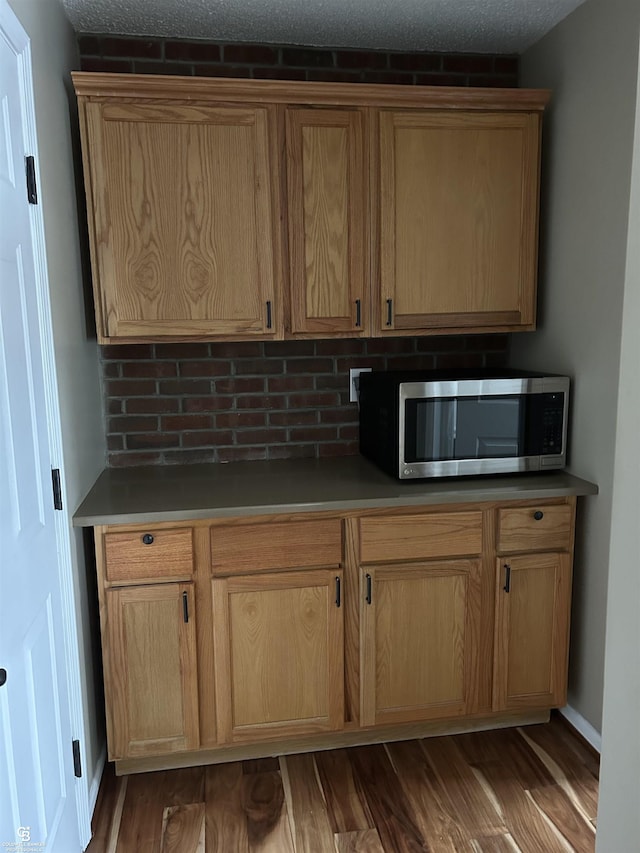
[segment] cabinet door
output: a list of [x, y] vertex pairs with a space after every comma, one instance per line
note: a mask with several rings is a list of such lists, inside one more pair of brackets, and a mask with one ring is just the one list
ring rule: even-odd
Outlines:
[[325, 569], [213, 579], [214, 637], [214, 654], [219, 736], [223, 742], [250, 740], [266, 737], [277, 737], [341, 729], [344, 717], [343, 609], [340, 594], [342, 571]]
[[389, 724], [472, 713], [478, 703], [474, 678], [481, 646], [481, 560], [472, 559], [405, 565], [369, 567], [362, 571], [363, 597], [361, 648], [362, 694], [362, 725]]
[[104, 654], [109, 756], [111, 760], [129, 757], [140, 757], [198, 748], [199, 743], [196, 656], [195, 610], [192, 583], [177, 584], [170, 583], [139, 587], [115, 588], [106, 590], [106, 642], [103, 647]]
[[269, 147], [269, 135], [274, 116], [270, 107], [200, 106], [177, 103], [156, 104], [108, 101], [86, 105], [85, 168], [90, 179], [89, 206], [94, 215], [90, 227], [100, 336], [107, 338], [250, 336], [271, 337], [280, 331], [274, 271], [280, 244], [275, 229], [277, 221], [278, 178]]
[[367, 258], [367, 208], [365, 183], [366, 163], [363, 134], [363, 111], [356, 109], [298, 109], [291, 107], [286, 112], [291, 308], [292, 332], [316, 334], [348, 333], [352, 335], [368, 332], [369, 301], [365, 292], [365, 277]]
[[381, 290], [377, 304], [379, 332], [396, 331], [533, 328], [535, 313], [539, 138], [539, 116], [531, 114], [460, 111], [415, 111], [380, 111], [379, 120], [380, 186], [379, 190]]
[[538, 707], [558, 707], [566, 704], [566, 691], [571, 589], [571, 559], [569, 554], [555, 553], [502, 557], [497, 562], [497, 581], [494, 692], [494, 710], [515, 709]]

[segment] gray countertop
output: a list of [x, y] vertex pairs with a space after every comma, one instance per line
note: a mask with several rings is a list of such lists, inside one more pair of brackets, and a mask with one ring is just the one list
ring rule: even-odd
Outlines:
[[105, 469], [73, 516], [74, 526], [158, 522], [223, 517], [331, 510], [347, 510], [495, 500], [538, 500], [569, 495], [594, 495], [598, 490], [596, 485], [565, 472], [550, 472], [489, 477], [452, 478], [400, 482], [383, 473], [360, 455], [345, 458], [245, 462], [222, 464], [164, 466], [120, 469]]

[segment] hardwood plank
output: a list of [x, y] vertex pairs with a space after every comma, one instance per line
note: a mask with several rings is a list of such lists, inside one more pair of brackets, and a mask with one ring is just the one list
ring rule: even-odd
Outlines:
[[498, 762], [488, 761], [478, 765], [477, 770], [483, 777], [487, 786], [492, 790], [494, 796], [500, 807], [506, 826], [522, 853], [551, 853], [551, 851], [563, 851], [564, 845], [561, 836], [551, 828], [545, 819], [514, 777], [507, 774], [504, 767]]
[[335, 848], [338, 853], [385, 853], [385, 848], [383, 848], [378, 832], [374, 829], [361, 830], [336, 834], [335, 839]]
[[242, 767], [238, 761], [230, 764], [206, 767], [205, 784], [206, 821], [205, 826], [205, 853], [217, 853], [228, 850], [237, 853], [249, 853], [247, 825], [241, 803]]
[[527, 727], [518, 731], [549, 769], [556, 783], [563, 785], [565, 791], [590, 819], [595, 819], [597, 814], [598, 794], [598, 780], [563, 739], [557, 736], [556, 731], [546, 725]]
[[252, 774], [243, 774], [240, 788], [241, 805], [245, 816], [250, 851], [256, 851], [293, 851], [293, 846], [284, 799], [284, 792], [280, 771], [266, 771]]
[[186, 805], [168, 807], [164, 810], [163, 817], [161, 841], [161, 853], [205, 853], [205, 802]]
[[106, 848], [106, 853], [114, 853], [117, 849], [117, 844], [121, 825], [124, 806], [128, 785], [128, 777], [120, 782], [122, 782], [118, 789], [118, 796], [115, 805], [109, 834], [107, 839]]
[[301, 853], [324, 853], [335, 850], [395, 853], [420, 850], [445, 853], [592, 853], [595, 834], [587, 794], [597, 797], [597, 782], [590, 769], [597, 760], [557, 722], [541, 726], [450, 736], [279, 758], [265, 757], [227, 764], [115, 777], [106, 769], [89, 853]]
[[481, 837], [472, 840], [474, 853], [519, 853], [519, 849], [510, 835], [507, 833], [503, 835]]
[[434, 850], [444, 853], [466, 853], [470, 848], [470, 839], [468, 834], [459, 822], [459, 807], [452, 801], [447, 789], [440, 785], [418, 741], [390, 743], [386, 748], [399, 779], [404, 795], [410, 802], [423, 836]]
[[186, 768], [179, 771], [164, 771], [148, 774], [134, 775], [129, 778], [116, 849], [117, 853], [156, 853], [160, 849], [164, 808], [203, 801], [203, 768]]
[[[124, 796], [122, 790], [124, 786], [126, 790], [126, 778], [116, 778], [112, 762], [105, 765], [91, 824], [92, 830], [92, 837], [87, 853], [107, 853], [109, 840], [117, 813], [116, 837], [122, 810]], [[117, 808], [119, 799], [122, 800], [119, 811]]]
[[384, 849], [396, 853], [411, 853], [430, 849], [422, 834], [411, 805], [402, 797], [397, 797], [400, 789], [398, 778], [383, 746], [367, 746], [349, 749], [348, 753], [355, 775], [363, 789]]
[[585, 816], [578, 811], [563, 789], [558, 784], [542, 788], [532, 789], [529, 794], [539, 808], [552, 822], [569, 843], [580, 853], [592, 853], [595, 849], [595, 832], [593, 826]]
[[373, 818], [358, 779], [354, 778], [352, 767], [345, 750], [331, 750], [315, 754], [315, 758], [319, 779], [327, 806], [328, 816], [334, 833], [342, 834], [368, 830], [374, 827]]
[[516, 729], [500, 731], [491, 731], [474, 733], [456, 738], [456, 744], [467, 761], [472, 765], [488, 761], [495, 761], [507, 766], [509, 774], [513, 775], [525, 790], [535, 787], [554, 784], [556, 780]]
[[173, 806], [204, 802], [205, 784], [205, 768], [201, 767], [183, 768], [178, 773], [165, 771], [163, 775], [161, 791], [165, 806]]
[[325, 853], [334, 848], [334, 836], [328, 816], [325, 802], [317, 780], [314, 760], [312, 754], [286, 756], [280, 758], [280, 766], [295, 850], [299, 853]]
[[421, 741], [421, 747], [434, 773], [436, 786], [442, 798], [447, 797], [451, 805], [452, 813], [464, 828], [469, 837], [480, 835], [497, 835], [506, 832], [504, 820], [482, 786], [457, 745], [457, 738], [435, 738]]
[[578, 758], [580, 764], [584, 765], [595, 778], [599, 778], [600, 762], [600, 754], [568, 720], [558, 711], [552, 711], [548, 729], [553, 732], [554, 736], [560, 738]]
[[279, 767], [280, 767], [278, 758], [274, 756], [263, 757], [265, 758], [247, 759], [242, 762], [242, 770], [244, 775], [265, 772], [279, 772]]

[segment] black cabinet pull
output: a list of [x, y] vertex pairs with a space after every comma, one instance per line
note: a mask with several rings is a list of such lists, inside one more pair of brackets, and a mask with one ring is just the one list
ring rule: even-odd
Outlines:
[[505, 584], [503, 590], [507, 593], [511, 592], [510, 591], [511, 571], [511, 567], [508, 563], [504, 565], [505, 571]]
[[387, 315], [386, 326], [392, 326], [393, 300], [389, 298], [386, 300], [387, 308]]
[[336, 586], [336, 594], [335, 603], [338, 608], [341, 606], [341, 580], [339, 576], [336, 576], [335, 580]]
[[149, 545], [153, 544], [154, 540], [154, 536], [151, 534], [147, 533], [142, 536], [142, 541], [144, 545]]
[[361, 302], [360, 298], [355, 300], [356, 310], [356, 317], [355, 326], [360, 328], [361, 324]]
[[366, 576], [366, 603], [370, 605], [372, 602], [372, 580], [371, 575], [367, 573]]
[[183, 621], [188, 624], [189, 618], [188, 595], [186, 591], [182, 593], [183, 613]]
[[272, 329], [272, 304], [269, 299], [266, 303], [266, 312], [267, 316], [266, 325], [267, 329]]
[[6, 669], [2, 668], [0, 668], [0, 687], [1, 687], [6, 683], [7, 679], [7, 674]]
[[533, 518], [537, 521], [542, 520], [544, 516], [544, 512], [537, 510], [539, 511], [534, 512]]

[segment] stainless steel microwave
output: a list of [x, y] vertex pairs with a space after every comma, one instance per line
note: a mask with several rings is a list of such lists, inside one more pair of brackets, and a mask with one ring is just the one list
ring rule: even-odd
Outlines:
[[428, 371], [412, 372], [376, 371], [360, 374], [359, 397], [360, 452], [394, 477], [408, 479], [562, 469], [566, 463], [567, 423], [570, 381], [568, 377], [512, 370], [486, 371]]

